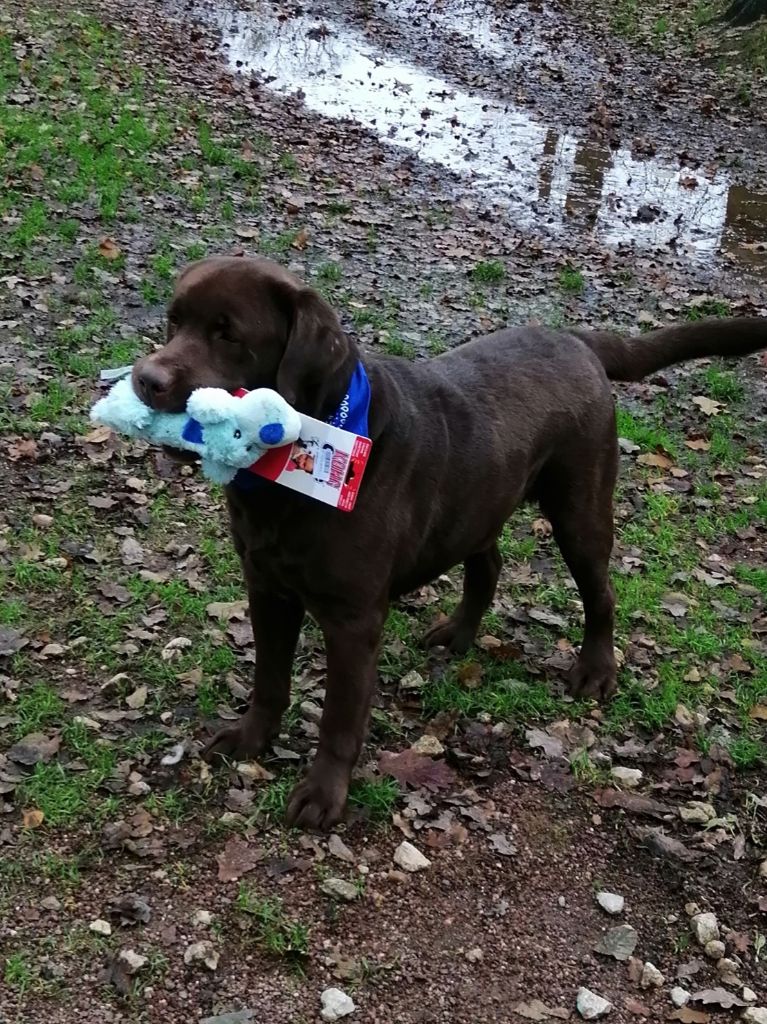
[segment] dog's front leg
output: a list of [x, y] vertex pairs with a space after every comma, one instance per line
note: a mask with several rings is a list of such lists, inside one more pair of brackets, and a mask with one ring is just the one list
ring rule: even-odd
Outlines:
[[218, 754], [241, 760], [261, 756], [279, 732], [282, 717], [289, 704], [292, 664], [304, 614], [304, 606], [296, 595], [277, 595], [259, 590], [249, 582], [249, 606], [256, 650], [256, 661], [249, 709], [234, 725], [224, 728], [214, 736], [203, 753], [208, 758]]
[[344, 619], [329, 619], [317, 616], [325, 638], [327, 657], [326, 692], [317, 755], [305, 778], [296, 786], [289, 801], [287, 816], [289, 824], [306, 828], [327, 829], [340, 820], [345, 808], [352, 771], [360, 753], [365, 736], [376, 679], [377, 655], [387, 609], [381, 608]]

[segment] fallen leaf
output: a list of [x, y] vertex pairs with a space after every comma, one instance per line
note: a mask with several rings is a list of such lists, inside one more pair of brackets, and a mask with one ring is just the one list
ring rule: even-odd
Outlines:
[[456, 780], [455, 772], [443, 761], [421, 756], [409, 749], [398, 753], [383, 751], [380, 757], [378, 767], [382, 774], [391, 776], [401, 783], [416, 788], [423, 787], [432, 791], [450, 787]]
[[22, 819], [23, 827], [29, 829], [35, 829], [41, 826], [44, 820], [44, 812], [38, 809], [27, 809], [22, 812]]
[[515, 856], [517, 853], [517, 848], [507, 835], [500, 833], [496, 833], [489, 836], [489, 840], [495, 851], [502, 856]]
[[617, 807], [635, 813], [661, 817], [671, 812], [671, 807], [644, 795], [610, 788], [595, 791], [594, 796], [595, 801], [605, 808]]
[[703, 1011], [696, 1010], [687, 1006], [684, 1006], [669, 1014], [668, 1019], [683, 1022], [683, 1024], [708, 1024], [711, 1020], [711, 1015]]
[[131, 599], [131, 593], [127, 588], [117, 583], [110, 581], [104, 581], [99, 584], [97, 589], [103, 596], [121, 603], [125, 603]]
[[644, 828], [633, 830], [649, 850], [658, 855], [685, 862], [692, 862], [700, 859], [704, 854], [688, 849], [683, 843], [676, 839], [655, 828]]
[[137, 565], [143, 563], [145, 556], [144, 550], [135, 538], [130, 537], [126, 537], [120, 546], [123, 563], [126, 565]]
[[7, 752], [8, 758], [18, 763], [30, 766], [40, 763], [47, 763], [57, 754], [60, 744], [60, 737], [54, 736], [50, 738], [42, 733], [31, 733], [24, 737], [10, 748]]
[[723, 1009], [729, 1009], [733, 1007], [741, 1007], [747, 1005], [745, 1001], [740, 998], [733, 993], [721, 987], [711, 989], [705, 989], [691, 994], [690, 1002], [699, 1002], [705, 1005], [714, 1005]]
[[685, 616], [689, 609], [691, 602], [685, 595], [672, 592], [663, 595], [660, 603], [662, 608], [675, 618], [680, 618]]
[[640, 465], [664, 469], [668, 469], [673, 466], [673, 461], [669, 458], [659, 453], [644, 453], [638, 456], [637, 461]]
[[27, 645], [29, 641], [19, 631], [6, 626], [0, 626], [0, 657], [8, 657], [14, 654]]
[[216, 857], [218, 865], [218, 879], [222, 881], [234, 881], [253, 869], [263, 859], [264, 851], [252, 845], [245, 840], [237, 836], [233, 836], [227, 842], [224, 848]]
[[541, 1001], [537, 999], [533, 999], [527, 1002], [521, 1002], [512, 1007], [512, 1012], [526, 1019], [538, 1022], [549, 1022], [552, 1018], [564, 1020], [568, 1020], [571, 1016], [569, 1009], [559, 1008], [551, 1008]]
[[704, 414], [708, 416], [718, 415], [721, 411], [723, 407], [722, 403], [704, 396], [696, 396], [692, 398], [692, 403], [699, 407]]
[[220, 619], [227, 621], [233, 619], [243, 619], [247, 613], [248, 609], [248, 600], [240, 600], [229, 602], [214, 602], [206, 606], [206, 612], [210, 617]]
[[756, 704], [749, 710], [749, 717], [752, 719], [766, 721], [767, 719], [767, 705], [763, 704]]
[[708, 451], [710, 448], [710, 443], [704, 439], [699, 438], [697, 439], [689, 439], [684, 442], [686, 447], [690, 448], [691, 450], [702, 451]]
[[562, 740], [557, 737], [552, 736], [540, 729], [537, 728], [527, 729], [525, 735], [528, 743], [533, 749], [542, 748], [546, 756], [552, 758], [563, 757], [564, 748]]
[[291, 243], [292, 247], [300, 251], [302, 251], [306, 249], [309, 239], [309, 231], [305, 226], [296, 234]]
[[460, 666], [457, 672], [458, 679], [462, 686], [467, 689], [474, 689], [478, 687], [482, 678], [483, 672], [482, 666], [477, 662], [469, 662]]
[[115, 241], [110, 237], [104, 237], [99, 243], [99, 252], [102, 257], [109, 261], [115, 261], [122, 255], [122, 251]]
[[125, 699], [126, 705], [133, 710], [136, 710], [142, 708], [146, 702], [148, 694], [148, 689], [146, 685], [143, 684], [138, 687], [129, 695]]

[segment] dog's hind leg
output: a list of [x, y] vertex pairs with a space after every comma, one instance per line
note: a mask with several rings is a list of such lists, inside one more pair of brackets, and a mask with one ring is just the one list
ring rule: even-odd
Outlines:
[[465, 559], [464, 566], [463, 597], [460, 603], [452, 615], [446, 621], [438, 622], [425, 633], [424, 641], [427, 646], [445, 646], [455, 653], [464, 654], [474, 642], [482, 617], [493, 601], [502, 565], [502, 560], [496, 541], [490, 547]]
[[538, 483], [537, 492], [542, 509], [551, 522], [555, 539], [577, 585], [584, 606], [585, 628], [580, 655], [570, 677], [569, 689], [573, 696], [606, 699], [616, 691], [617, 669], [613, 643], [615, 597], [609, 577], [609, 563], [613, 542], [613, 496], [618, 460], [614, 427], [611, 422], [608, 432], [594, 445], [594, 438], [584, 438], [582, 451], [569, 453], [567, 458], [545, 468]]

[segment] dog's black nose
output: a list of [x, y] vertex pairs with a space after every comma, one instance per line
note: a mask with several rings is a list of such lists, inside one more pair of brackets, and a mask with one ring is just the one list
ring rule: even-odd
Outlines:
[[140, 398], [148, 405], [153, 406], [156, 400], [161, 398], [170, 389], [172, 381], [170, 371], [160, 365], [147, 360], [136, 375], [136, 383]]

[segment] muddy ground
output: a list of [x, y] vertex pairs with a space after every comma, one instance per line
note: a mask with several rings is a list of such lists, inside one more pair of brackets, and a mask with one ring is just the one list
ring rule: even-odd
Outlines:
[[[280, 820], [288, 792], [315, 744], [325, 665], [319, 635], [308, 623], [297, 658], [295, 699], [272, 757], [214, 773], [198, 759], [204, 737], [242, 709], [255, 650], [218, 494], [193, 473], [87, 423], [101, 368], [125, 365], [161, 339], [164, 303], [178, 268], [207, 252], [260, 252], [281, 260], [325, 293], [369, 350], [422, 359], [505, 323], [608, 324], [635, 331], [675, 319], [766, 311], [767, 193], [762, 35], [723, 33], [706, 5], [495, 3], [450, 2], [166, 7], [144, 0], [129, 11], [106, 1], [72, 9], [11, 3], [0, 16], [0, 297], [0, 457], [3, 466], [0, 529], [0, 1021], [46, 1022], [317, 1021], [327, 987], [343, 989], [358, 1021], [473, 1022], [578, 1019], [575, 994], [584, 986], [611, 1002], [608, 1021], [730, 1021], [765, 1005], [764, 736], [767, 702], [765, 367], [761, 359], [693, 366], [616, 390], [622, 457], [615, 556], [621, 694], [605, 709], [569, 701], [562, 684], [580, 636], [580, 604], [537, 509], [521, 510], [503, 536], [504, 578], [478, 648], [459, 662], [420, 647], [421, 632], [458, 600], [456, 573], [405, 599], [391, 614], [382, 658], [380, 694], [345, 824], [331, 839], [285, 831]], [[431, 864], [410, 874], [393, 857], [406, 838]], [[694, 913], [715, 913], [719, 947], [699, 943]], [[596, 900], [602, 890], [623, 896], [624, 908], [612, 919]], [[675, 986], [692, 996], [686, 1006], [671, 1001]]]

